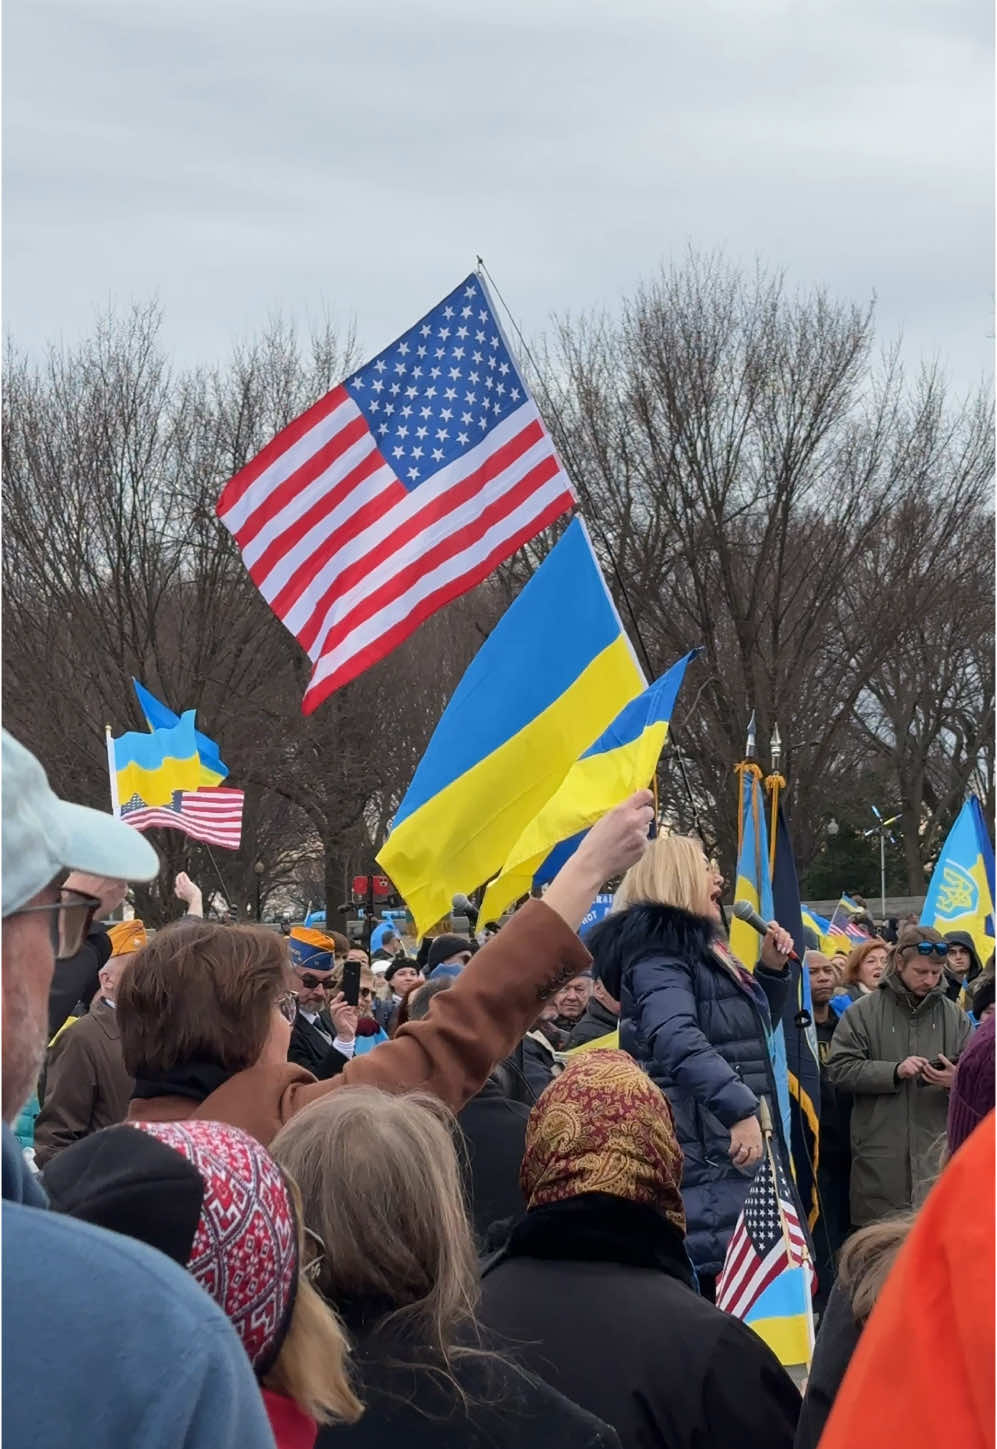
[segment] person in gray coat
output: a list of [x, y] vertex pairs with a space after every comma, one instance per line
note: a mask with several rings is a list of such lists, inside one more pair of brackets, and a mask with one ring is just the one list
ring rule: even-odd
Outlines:
[[944, 969], [949, 944], [930, 927], [909, 925], [902, 929], [887, 970], [874, 992], [858, 1001], [842, 1016], [832, 1042], [826, 1070], [833, 1087], [852, 1094], [850, 1207], [852, 1224], [863, 1226], [920, 1204], [939, 1172], [949, 1101], [957, 1059], [972, 1030], [966, 1014], [945, 995]]

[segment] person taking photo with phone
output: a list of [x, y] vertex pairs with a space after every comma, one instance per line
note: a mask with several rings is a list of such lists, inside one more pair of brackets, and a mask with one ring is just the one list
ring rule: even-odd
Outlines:
[[841, 1017], [832, 1042], [825, 1070], [832, 1087], [852, 1095], [850, 1203], [852, 1224], [858, 1228], [921, 1204], [940, 1169], [939, 1144], [944, 1143], [949, 1097], [958, 1057], [972, 1030], [966, 1014], [945, 995], [944, 970], [949, 944], [936, 930], [918, 924], [903, 926], [885, 972], [874, 991], [857, 1002]]

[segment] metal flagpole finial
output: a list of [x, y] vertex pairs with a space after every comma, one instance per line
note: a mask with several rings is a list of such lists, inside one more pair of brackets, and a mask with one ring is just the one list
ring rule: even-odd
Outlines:
[[777, 722], [773, 727], [770, 742], [772, 773], [775, 774], [779, 773], [781, 761], [781, 755], [782, 751], [781, 738]]
[[756, 746], [756, 712], [752, 710], [747, 729], [747, 734], [745, 750], [745, 758], [750, 759], [755, 756]]

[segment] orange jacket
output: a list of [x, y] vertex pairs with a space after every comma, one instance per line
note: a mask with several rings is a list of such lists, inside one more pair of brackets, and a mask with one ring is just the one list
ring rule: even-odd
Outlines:
[[941, 1444], [966, 1449], [992, 1449], [995, 1443], [994, 1390], [995, 1328], [995, 1115], [992, 1110], [952, 1158], [920, 1211], [865, 1328], [830, 1415], [818, 1449], [937, 1449]]

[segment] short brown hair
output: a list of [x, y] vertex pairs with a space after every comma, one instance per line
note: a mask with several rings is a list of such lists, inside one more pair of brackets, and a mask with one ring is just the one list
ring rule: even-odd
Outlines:
[[879, 938], [872, 938], [857, 945], [848, 956], [844, 971], [844, 984], [853, 985], [859, 981], [859, 970], [868, 956], [873, 950], [880, 949], [887, 953], [887, 965], [890, 957], [890, 948], [887, 942]]
[[118, 990], [117, 1012], [125, 1067], [133, 1077], [155, 1077], [189, 1062], [206, 1062], [235, 1073], [257, 1062], [270, 1032], [272, 1007], [290, 981], [287, 945], [280, 935], [264, 927], [223, 925], [186, 920], [182, 928], [162, 930], [135, 957]]

